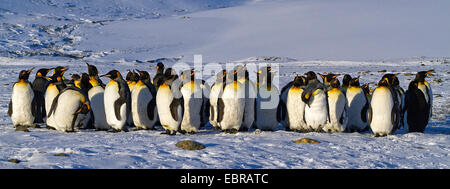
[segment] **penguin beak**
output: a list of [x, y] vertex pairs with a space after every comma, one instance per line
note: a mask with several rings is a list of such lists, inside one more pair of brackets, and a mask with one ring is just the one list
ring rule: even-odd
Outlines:
[[109, 74], [104, 74], [106, 75], [102, 75], [99, 77], [111, 77], [111, 75]]
[[29, 74], [33, 71], [32, 70], [36, 69], [34, 67], [27, 71], [28, 75]]

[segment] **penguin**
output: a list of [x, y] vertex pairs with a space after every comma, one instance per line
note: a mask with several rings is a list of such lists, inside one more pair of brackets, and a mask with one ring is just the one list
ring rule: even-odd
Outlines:
[[425, 97], [426, 101], [428, 105], [429, 111], [428, 110], [429, 114], [428, 118], [429, 120], [432, 116], [432, 115], [433, 95], [431, 86], [430, 85], [425, 79], [429, 74], [430, 76], [431, 71], [421, 71], [417, 73], [415, 78], [414, 80], [418, 81], [418, 87], [423, 93]]
[[424, 132], [425, 129], [429, 121], [430, 104], [427, 102], [426, 95], [419, 87], [419, 80], [412, 80], [410, 83], [405, 95], [405, 102], [404, 117], [402, 121], [404, 122], [404, 127], [407, 132]]
[[92, 87], [88, 92], [88, 96], [90, 103], [92, 116], [93, 118], [93, 125], [96, 130], [99, 131], [103, 130], [107, 131], [107, 130], [111, 129], [111, 127], [108, 123], [106, 119], [104, 100], [104, 94], [105, 90], [104, 88], [105, 86], [99, 77], [98, 74], [97, 68], [93, 65], [86, 64], [88, 65], [89, 81], [89, 82], [92, 86]]
[[[282, 108], [281, 111], [281, 119], [280, 124], [287, 130], [289, 130], [289, 116], [287, 110], [287, 99], [289, 91], [293, 86], [295, 79], [294, 80], [289, 82], [281, 89], [280, 96], [280, 103]], [[306, 78], [304, 77], [300, 77], [303, 79], [305, 79], [305, 81], [302, 82], [305, 84], [306, 84]]]
[[164, 82], [159, 87], [157, 91], [156, 98], [157, 109], [160, 122], [162, 126], [167, 132], [161, 134], [175, 135], [179, 131], [181, 122], [183, 117], [184, 107], [183, 97], [179, 89], [181, 82], [178, 78], [178, 76], [172, 68], [167, 68], [164, 74]]
[[306, 104], [301, 99], [303, 91], [306, 85], [306, 78], [302, 76], [296, 76], [294, 79], [292, 83], [292, 88], [291, 86], [288, 90], [287, 88], [286, 107], [286, 111], [288, 119], [287, 118], [288, 124], [287, 122], [288, 127], [285, 129], [296, 132], [299, 131], [304, 131], [307, 129], [305, 119], [304, 121], [305, 108]]
[[154, 86], [155, 86], [157, 90], [161, 84], [162, 85], [163, 81], [164, 83], [164, 71], [165, 67], [163, 63], [159, 62], [160, 63], [157, 63], [156, 69], [156, 73], [154, 77], [153, 78], [153, 82], [152, 82]]
[[128, 131], [126, 124], [128, 118], [131, 112], [131, 95], [130, 90], [126, 82], [122, 77], [119, 71], [115, 70], [112, 70], [106, 74], [99, 76], [102, 77], [107, 77], [111, 79], [105, 88], [104, 94], [104, 98], [105, 112], [107, 123], [112, 127], [113, 131], [118, 131], [122, 130], [126, 132]]
[[327, 75], [323, 75], [319, 73], [319, 74], [321, 77], [323, 81], [323, 83], [328, 90], [330, 88], [330, 84], [331, 80], [335, 78], [341, 74], [337, 74], [329, 73]]
[[306, 73], [307, 85], [302, 93], [301, 100], [306, 104], [305, 109], [305, 114], [304, 118], [307, 126], [308, 131], [314, 131], [318, 132], [323, 130], [322, 129], [329, 121], [328, 103], [327, 98], [326, 87], [321, 82], [317, 80], [317, 77], [315, 73], [311, 71]]
[[238, 82], [244, 87], [245, 93], [245, 102], [243, 119], [242, 124], [240, 128], [243, 131], [248, 131], [252, 126], [255, 120], [255, 104], [257, 93], [255, 84], [249, 78], [249, 73], [246, 68], [245, 66], [237, 65], [234, 70], [236, 70], [238, 75]]
[[147, 71], [143, 71], [137, 70], [139, 74], [138, 80], [135, 85], [133, 90], [131, 92], [131, 100], [132, 104], [131, 107], [131, 111], [133, 115], [133, 122], [137, 129], [154, 129], [155, 124], [157, 120], [156, 96], [156, 92], [154, 87], [150, 80], [150, 76]]
[[370, 106], [368, 117], [368, 122], [370, 127], [372, 131], [376, 137], [390, 135], [394, 133], [398, 126], [399, 121], [400, 117], [398, 106], [395, 105], [396, 91], [390, 86], [388, 78], [384, 78], [378, 83], [378, 87], [374, 91], [372, 95], [372, 100]]
[[348, 128], [350, 132], [360, 132], [364, 131], [368, 129], [367, 114], [369, 106], [369, 103], [365, 94], [360, 85], [359, 81], [359, 77], [352, 79], [349, 84], [349, 88], [347, 90], [346, 94], [348, 106]]
[[223, 87], [223, 91], [221, 95], [218, 99], [217, 105], [218, 107], [217, 117], [217, 121], [219, 125], [223, 132], [228, 133], [237, 133], [240, 129], [242, 122], [244, 113], [245, 103], [245, 90], [243, 86], [237, 81], [237, 70], [231, 72], [234, 74], [227, 74], [226, 84]]
[[34, 123], [44, 123], [44, 119], [46, 118], [45, 101], [45, 97], [44, 95], [47, 88], [50, 82], [49, 81], [46, 77], [47, 73], [54, 68], [51, 68], [47, 69], [43, 68], [38, 70], [35, 76], [35, 78], [32, 84], [33, 89], [36, 100], [36, 108], [35, 112], [36, 112]]
[[217, 130], [221, 129], [217, 120], [218, 116], [218, 100], [221, 95], [222, 95], [224, 86], [226, 85], [226, 70], [222, 70], [216, 74], [216, 78], [214, 83], [211, 87], [210, 98], [209, 97], [210, 110], [209, 123]]
[[344, 93], [345, 95], [346, 93], [346, 92], [349, 86], [349, 84], [352, 79], [352, 78], [349, 74], [345, 74], [342, 80], [342, 85], [341, 89]]
[[180, 90], [182, 94], [183, 98], [184, 105], [183, 110], [184, 110], [183, 117], [181, 123], [181, 132], [184, 133], [195, 134], [199, 129], [202, 121], [203, 109], [203, 97], [201, 85], [203, 81], [195, 79], [195, 70], [185, 70], [180, 76], [181, 80], [183, 83]]
[[323, 127], [323, 131], [328, 132], [342, 132], [346, 130], [347, 125], [348, 121], [347, 110], [348, 105], [347, 104], [347, 100], [345, 95], [340, 88], [340, 84], [339, 80], [334, 77], [334, 78], [329, 81], [329, 88], [327, 92], [328, 99], [329, 115], [329, 123], [328, 123]]
[[19, 74], [18, 81], [14, 83], [12, 91], [11, 99], [9, 103], [8, 114], [11, 117], [14, 127], [21, 126], [32, 126], [35, 119], [36, 112], [36, 99], [33, 91], [32, 84], [28, 80], [30, 74], [34, 68], [28, 70], [22, 70]]
[[63, 89], [67, 87], [65, 82], [64, 73], [69, 69], [66, 67], [59, 66], [54, 69], [53, 70], [53, 76], [46, 78], [50, 80], [50, 83], [47, 88], [45, 94], [45, 101], [46, 117], [47, 115], [46, 122], [46, 127], [49, 129], [54, 129], [55, 124], [52, 116], [49, 115], [50, 110], [54, 99]]
[[[399, 80], [397, 76], [399, 74], [395, 74], [389, 73], [384, 75], [383, 75], [382, 79], [386, 78], [390, 87], [394, 90], [394, 95], [395, 99], [394, 100], [395, 106], [397, 106], [397, 109], [402, 110], [404, 109], [405, 103], [405, 92], [400, 86]], [[400, 111], [400, 118], [398, 119], [403, 120], [403, 111]], [[399, 123], [399, 127], [403, 127], [403, 122], [401, 121]]]
[[198, 80], [201, 82], [202, 96], [203, 94], [202, 99], [203, 99], [201, 111], [201, 121], [200, 128], [204, 127], [209, 123], [210, 111], [210, 98], [211, 88], [208, 83], [207, 84], [205, 80]]
[[255, 123], [257, 128], [264, 131], [274, 131], [280, 122], [281, 120], [281, 112], [280, 95], [279, 91], [277, 87], [272, 85], [272, 81], [275, 74], [271, 71], [271, 66], [266, 67], [268, 68], [263, 68], [260, 79], [262, 82], [259, 87], [255, 103], [256, 105], [256, 118]]
[[[127, 76], [126, 77], [126, 81], [130, 90], [130, 94], [133, 91], [136, 84], [139, 79], [139, 75], [134, 71], [136, 70], [128, 70]], [[134, 126], [133, 118], [133, 114], [131, 113], [130, 113], [127, 119], [127, 125], [132, 126]]]
[[76, 87], [80, 88], [81, 87], [80, 84], [81, 76], [77, 74], [72, 74], [70, 79], [68, 83], [67, 81], [67, 87]]
[[74, 132], [76, 128], [86, 128], [86, 124], [88, 123], [91, 108], [87, 93], [92, 86], [89, 82], [89, 76], [85, 73], [80, 79], [79, 87], [71, 86], [67, 87], [60, 92], [54, 99], [50, 110], [49, 115], [53, 117], [55, 123], [54, 128], [59, 131], [68, 132]]

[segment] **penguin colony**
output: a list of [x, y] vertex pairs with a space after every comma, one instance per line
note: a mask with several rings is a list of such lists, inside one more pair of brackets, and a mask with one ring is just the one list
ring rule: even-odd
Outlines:
[[[232, 70], [223, 70], [217, 73], [214, 84], [210, 86], [203, 80], [197, 79], [195, 70], [187, 70], [178, 75], [173, 68], [165, 68], [164, 64], [158, 62], [153, 79], [147, 71], [139, 70], [129, 70], [125, 78], [116, 69], [100, 76], [96, 67], [87, 63], [88, 73], [73, 74], [69, 80], [64, 77], [67, 67], [44, 68], [37, 71], [34, 82], [30, 83], [28, 79], [33, 69], [21, 71], [17, 82], [14, 83], [8, 111], [14, 126], [34, 126], [44, 122], [47, 128], [65, 132], [71, 132], [81, 129], [93, 129], [113, 132], [128, 131], [128, 126], [133, 126], [137, 129], [154, 130], [156, 125], [160, 125], [166, 130], [163, 134], [174, 135], [178, 132], [193, 134], [209, 123], [213, 127], [226, 133], [235, 133], [253, 128], [272, 132], [280, 123], [287, 131], [302, 132], [361, 132], [370, 130], [376, 136], [392, 135], [398, 129], [402, 127], [409, 132], [423, 132], [431, 117], [433, 99], [431, 86], [425, 79], [430, 74], [429, 70], [418, 72], [405, 91], [400, 87], [396, 74], [385, 74], [372, 92], [368, 84], [361, 85], [359, 77], [353, 78], [347, 74], [343, 76], [342, 83], [338, 79], [339, 74], [320, 75], [322, 82], [313, 70], [297, 76], [280, 90], [272, 84], [275, 73], [269, 65], [261, 68], [256, 72], [257, 79], [256, 83], [249, 79], [249, 73], [245, 66], [237, 66]], [[100, 78], [109, 78], [109, 82], [105, 85]], [[53, 70], [52, 77], [46, 74]]]

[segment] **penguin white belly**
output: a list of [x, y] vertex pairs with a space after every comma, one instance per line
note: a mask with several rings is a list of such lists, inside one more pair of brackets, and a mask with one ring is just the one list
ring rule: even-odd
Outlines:
[[[280, 101], [283, 103], [287, 104], [287, 102], [288, 94], [290, 90], [293, 86], [290, 86], [290, 87], [286, 89], [281, 93], [280, 97]], [[287, 112], [286, 111], [286, 115], [285, 119], [281, 120], [281, 122], [280, 122], [283, 126], [288, 127], [289, 127], [289, 116]]]
[[[361, 113], [366, 103], [366, 100], [365, 95], [361, 88], [354, 88], [352, 87], [347, 90], [346, 96], [347, 94], [348, 110], [348, 128], [358, 130], [362, 130], [367, 127], [367, 123], [363, 121], [361, 117]], [[373, 96], [372, 99], [373, 101]]]
[[111, 82], [105, 87], [104, 98], [104, 102], [106, 119], [108, 124], [113, 128], [118, 130], [122, 130], [123, 129], [125, 125], [127, 120], [126, 111], [126, 103], [123, 103], [120, 107], [120, 112], [119, 110], [121, 120], [116, 119], [114, 102], [118, 99], [120, 98], [119, 90], [117, 82]]
[[107, 130], [111, 128], [108, 124], [106, 120], [105, 108], [104, 101], [104, 89], [100, 86], [96, 86], [94, 87], [88, 91], [88, 95], [91, 107], [94, 117], [94, 127], [97, 129]]
[[392, 122], [392, 110], [394, 105], [393, 96], [390, 91], [387, 87], [378, 87], [374, 92], [372, 98], [371, 106], [372, 112], [372, 118], [370, 126], [374, 134], [379, 135], [390, 135], [394, 126]]
[[181, 107], [178, 108], [178, 121], [175, 120], [172, 116], [170, 108], [170, 104], [171, 104], [173, 100], [173, 96], [171, 91], [169, 87], [164, 85], [161, 85], [158, 90], [156, 97], [156, 101], [158, 114], [161, 125], [166, 129], [168, 129], [172, 131], [178, 131], [181, 122], [182, 116]]
[[287, 115], [289, 119], [287, 119], [288, 124], [290, 129], [293, 130], [305, 130], [307, 129], [306, 124], [304, 118], [305, 108], [306, 104], [301, 100], [301, 96], [303, 91], [303, 89], [299, 88], [291, 88], [287, 90], [286, 101]]
[[181, 92], [183, 96], [184, 102], [184, 109], [183, 118], [181, 124], [181, 130], [188, 132], [197, 132], [200, 127], [201, 121], [201, 117], [200, 112], [203, 104], [201, 103], [203, 102], [202, 95], [202, 90], [199, 83], [191, 84], [192, 83], [187, 83], [181, 88]]
[[[48, 116], [54, 99], [59, 93], [59, 91], [56, 86], [57, 85], [51, 84], [50, 84], [46, 91], [45, 96], [45, 103], [46, 115]], [[47, 125], [53, 127], [54, 127], [55, 123], [53, 118], [52, 115], [48, 117], [47, 116], [46, 123]]]
[[328, 92], [328, 97], [329, 113], [330, 119], [329, 123], [327, 123], [323, 129], [326, 132], [343, 132], [346, 128], [347, 123], [348, 119], [346, 110], [347, 108], [346, 98], [343, 92], [336, 88], [329, 91]]
[[323, 128], [327, 122], [328, 118], [327, 104], [327, 100], [325, 94], [323, 90], [316, 90], [310, 98], [310, 102], [308, 107], [308, 105], [305, 106], [305, 121], [309, 129], [311, 129], [315, 131], [321, 130], [322, 126]]
[[65, 90], [59, 97], [57, 103], [58, 103], [56, 108], [52, 116], [54, 116], [55, 125], [55, 129], [59, 131], [74, 131], [74, 127], [78, 125], [81, 120], [77, 118], [78, 124], [76, 121], [73, 125], [74, 114], [80, 107], [80, 102], [83, 98], [81, 93], [77, 91], [73, 90]]
[[278, 104], [280, 103], [279, 94], [277, 88], [273, 87], [270, 91], [265, 87], [261, 87], [259, 90], [258, 96], [256, 100], [256, 119], [257, 117], [256, 124], [257, 128], [261, 129], [262, 130], [275, 130], [279, 123], [277, 119], [278, 109]]
[[257, 94], [256, 88], [252, 81], [245, 81], [240, 83], [245, 87], [246, 94], [245, 95], [244, 115], [242, 126], [248, 129], [250, 129], [250, 128], [255, 120], [255, 102]]
[[223, 86], [220, 82], [219, 84], [215, 84], [211, 89], [210, 96], [210, 120], [210, 124], [215, 128], [219, 126], [218, 121], [217, 123], [218, 108], [217, 104], [219, 96], [222, 90], [222, 86]]
[[30, 84], [23, 82], [19, 83], [16, 83], [14, 86], [11, 98], [12, 102], [12, 107], [13, 112], [11, 116], [12, 121], [14, 126], [20, 125], [24, 126], [28, 126], [32, 125], [35, 117], [32, 114], [32, 102], [34, 97], [34, 93], [30, 85]]
[[131, 110], [133, 115], [133, 119], [134, 125], [138, 128], [146, 129], [150, 129], [153, 128], [157, 120], [157, 113], [156, 106], [152, 108], [154, 108], [154, 115], [153, 120], [150, 119], [148, 115], [148, 111], [147, 107], [149, 102], [154, 98], [151, 93], [147, 86], [142, 84], [143, 85], [136, 85], [133, 90], [131, 94], [132, 102]]
[[235, 90], [233, 84], [230, 84], [226, 86], [222, 95], [222, 99], [224, 104], [223, 117], [222, 121], [219, 124], [222, 130], [234, 129], [239, 130], [242, 123], [242, 121], [245, 105], [244, 91], [240, 84], [237, 84], [237, 86]]

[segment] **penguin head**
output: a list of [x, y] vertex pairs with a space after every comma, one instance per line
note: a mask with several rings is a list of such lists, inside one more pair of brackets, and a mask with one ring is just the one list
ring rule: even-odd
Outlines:
[[236, 71], [237, 71], [238, 80], [244, 79], [248, 79], [249, 78], [249, 74], [245, 66], [239, 65], [238, 65], [233, 69]]
[[369, 83], [366, 83], [362, 85], [362, 89], [363, 91], [366, 95], [370, 94], [370, 90]]
[[224, 68], [223, 70], [217, 73], [216, 78], [216, 83], [225, 83], [226, 81], [227, 76], [227, 72]]
[[142, 80], [150, 80], [150, 75], [147, 71], [141, 70], [136, 70], [139, 74], [139, 79]]
[[321, 77], [323, 81], [323, 83], [330, 83], [332, 79], [336, 78], [336, 77], [340, 75], [338, 74], [328, 73], [327, 75], [323, 75], [319, 73], [319, 74]]
[[93, 86], [90, 82], [90, 76], [86, 73], [82, 73], [82, 75], [80, 81], [79, 88], [86, 91], [86, 92], [90, 90]]
[[138, 73], [137, 73], [134, 69], [131, 75], [130, 80], [131, 82], [135, 82], [139, 81], [140, 77]]
[[303, 76], [298, 76], [298, 75], [294, 78], [293, 85], [296, 87], [305, 86], [306, 84], [306, 78]]
[[389, 85], [394, 86], [399, 86], [399, 80], [397, 76], [399, 74], [394, 74], [391, 73], [383, 75], [382, 79], [383, 79], [387, 78]]
[[418, 89], [419, 81], [417, 80], [412, 80], [409, 85], [408, 87], [408, 91], [414, 91]]
[[63, 77], [63, 75], [68, 69], [67, 67], [59, 66], [55, 68], [53, 72], [53, 75], [59, 76]]
[[334, 88], [339, 88], [340, 87], [340, 83], [338, 79], [334, 78], [329, 82], [331, 87]]
[[54, 69], [55, 68], [51, 68], [47, 69], [43, 68], [41, 69], [39, 69], [36, 74], [36, 77], [46, 77], [46, 76], [50, 70]]
[[96, 76], [98, 75], [98, 71], [96, 67], [96, 66], [88, 64], [89, 63], [86, 63], [88, 67], [88, 70], [89, 76]]
[[189, 69], [191, 70], [186, 70], [180, 73], [180, 77], [183, 82], [185, 82], [194, 81], [195, 79], [195, 70], [193, 69]]
[[167, 68], [164, 73], [164, 81], [173, 81], [177, 79], [178, 77], [178, 76], [175, 70], [171, 68]]
[[360, 87], [359, 76], [350, 80], [349, 85], [353, 87]]
[[162, 62], [158, 62], [156, 68], [157, 73], [161, 73], [161, 75], [164, 71], [165, 67], [163, 63]]
[[107, 77], [113, 80], [115, 80], [121, 78], [122, 78], [122, 77], [119, 71], [115, 70], [112, 70], [110, 71], [106, 74], [99, 76], [102, 77]]
[[416, 80], [423, 83], [424, 81], [425, 83], [425, 79], [429, 74], [430, 76], [431, 71], [419, 71], [421, 72], [417, 72], [415, 79]]
[[352, 78], [349, 74], [345, 74], [342, 81], [344, 83], [341, 85], [345, 86], [349, 86], [349, 84], [352, 79]]
[[388, 82], [390, 82], [388, 78], [383, 78], [379, 81], [378, 86], [390, 87], [390, 83]]
[[128, 69], [127, 72], [128, 70], [128, 72], [125, 79], [128, 83], [129, 82], [131, 81], [131, 76], [132, 78], [133, 72], [132, 71]]
[[309, 81], [317, 79], [317, 76], [315, 72], [311, 71], [310, 71], [306, 73], [305, 73], [307, 81]]
[[89, 102], [90, 101], [85, 101], [87, 102], [82, 102], [82, 104], [79, 108], [75, 113], [76, 114], [85, 114], [89, 113], [89, 112], [91, 109]]
[[80, 75], [76, 74], [72, 74], [71, 79], [70, 77], [70, 82], [74, 84], [76, 87], [81, 88], [80, 83], [80, 79], [81, 79]]
[[27, 81], [31, 72], [34, 68], [33, 68], [29, 70], [21, 70], [21, 72], [19, 74], [19, 80]]

